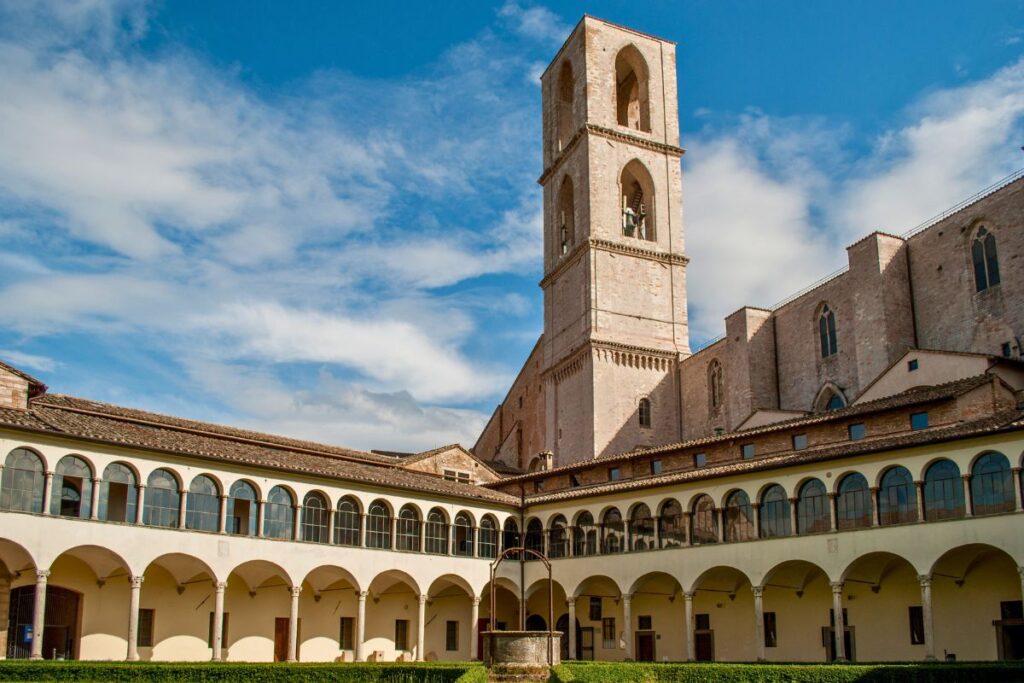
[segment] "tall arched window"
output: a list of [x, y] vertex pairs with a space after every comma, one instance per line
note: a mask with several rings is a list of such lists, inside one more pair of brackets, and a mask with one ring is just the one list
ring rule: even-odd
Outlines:
[[294, 508], [295, 502], [290, 492], [282, 486], [275, 486], [269, 492], [264, 508], [264, 536], [268, 538], [287, 539], [292, 539], [294, 532], [295, 512]]
[[214, 480], [206, 475], [199, 475], [194, 478], [189, 487], [189, 491], [186, 501], [186, 528], [211, 532], [218, 532], [220, 528], [220, 505], [219, 488]]
[[625, 533], [623, 519], [619, 510], [613, 507], [607, 510], [602, 517], [602, 553], [609, 554], [619, 553], [625, 551]]
[[831, 521], [830, 506], [826, 488], [819, 479], [811, 479], [803, 484], [799, 491], [797, 503], [797, 534], [804, 534], [830, 531]]
[[345, 496], [338, 503], [335, 514], [334, 543], [339, 545], [360, 546], [361, 523], [358, 500], [350, 496]]
[[983, 226], [978, 228], [972, 243], [971, 252], [975, 278], [976, 291], [980, 292], [1000, 283], [1000, 279], [995, 237]]
[[395, 546], [396, 550], [409, 551], [419, 551], [420, 547], [420, 519], [419, 514], [415, 508], [410, 505], [405, 505], [400, 511], [396, 523], [396, 541]]
[[709, 399], [712, 410], [716, 410], [722, 406], [724, 397], [723, 388], [723, 369], [721, 364], [716, 358], [710, 362], [708, 373], [709, 383]]
[[681, 547], [686, 541], [686, 525], [681, 505], [676, 499], [671, 499], [662, 504], [658, 518], [659, 530], [659, 540], [661, 548]]
[[27, 449], [18, 448], [11, 451], [6, 457], [0, 487], [0, 509], [18, 511], [41, 513], [43, 509], [45, 478], [43, 463], [37, 454]]
[[472, 557], [474, 550], [474, 532], [472, 520], [467, 512], [459, 512], [455, 518], [453, 528], [452, 551], [455, 556]]
[[1013, 511], [1015, 507], [1015, 494], [1009, 460], [1001, 453], [992, 452], [979, 457], [971, 468], [971, 486], [972, 510], [975, 515], [982, 515]]
[[572, 65], [567, 59], [562, 65], [559, 76], [558, 87], [558, 103], [556, 111], [557, 123], [556, 154], [566, 148], [572, 137], [574, 130], [574, 116], [573, 112], [574, 90], [574, 81]]
[[93, 475], [91, 467], [80, 457], [69, 455], [64, 457], [58, 462], [53, 479], [52, 486], [51, 514], [69, 517], [89, 518], [91, 509], [91, 494], [92, 490], [91, 481]]
[[834, 313], [828, 304], [824, 304], [819, 315], [818, 324], [819, 330], [821, 357], [824, 358], [831, 356], [837, 353], [836, 319]]
[[760, 537], [765, 538], [782, 537], [791, 535], [790, 512], [790, 505], [784, 489], [779, 485], [771, 485], [762, 495], [760, 510]]
[[479, 532], [478, 548], [479, 556], [483, 558], [497, 558], [498, 540], [497, 523], [490, 515], [483, 517], [480, 523]]
[[521, 542], [520, 537], [520, 533], [518, 524], [514, 518], [510, 517], [503, 523], [502, 534], [502, 549], [504, 549], [520, 547]]
[[368, 507], [366, 522], [366, 544], [367, 548], [388, 549], [392, 548], [391, 525], [391, 516], [390, 511], [386, 504], [380, 500], [376, 500]]
[[568, 525], [565, 517], [561, 515], [557, 515], [550, 523], [549, 534], [549, 545], [548, 556], [551, 558], [558, 558], [565, 557], [568, 552]]
[[[532, 518], [527, 523], [524, 546], [526, 549], [533, 550], [540, 553], [543, 553], [544, 538], [543, 537], [544, 531], [542, 522], [537, 518]], [[529, 555], [524, 559], [529, 560], [537, 559], [533, 556]]]
[[433, 554], [447, 554], [448, 550], [448, 528], [447, 519], [444, 513], [438, 508], [434, 508], [429, 511], [425, 527], [425, 552]]
[[634, 159], [623, 168], [620, 178], [620, 199], [622, 214], [622, 228], [624, 236], [651, 241], [655, 240], [654, 199], [654, 186], [650, 174], [641, 162]]
[[255, 536], [257, 532], [259, 510], [257, 502], [258, 498], [255, 487], [248, 482], [241, 480], [235, 482], [230, 489], [228, 505], [228, 513], [229, 517], [228, 532], [236, 535]]
[[618, 125], [632, 129], [649, 132], [651, 128], [649, 96], [648, 69], [643, 57], [635, 46], [629, 44], [619, 52], [615, 61], [616, 93], [616, 116]]
[[964, 491], [959, 467], [952, 460], [942, 459], [929, 466], [924, 476], [924, 498], [925, 518], [929, 521], [958, 518], [963, 517], [965, 513]]
[[148, 478], [146, 491], [144, 497], [144, 525], [174, 528], [178, 527], [180, 504], [179, 484], [176, 476], [166, 469], [157, 469]]
[[714, 503], [710, 496], [702, 493], [693, 504], [691, 515], [691, 539], [693, 544], [710, 544], [719, 542], [718, 527]]
[[630, 549], [635, 551], [655, 550], [655, 521], [651, 514], [650, 508], [642, 503], [635, 506], [632, 511], [629, 525]]
[[578, 557], [595, 555], [597, 552], [597, 531], [593, 517], [590, 512], [584, 511], [577, 516], [574, 532], [574, 555]]
[[872, 509], [871, 494], [867, 480], [861, 473], [850, 473], [842, 478], [839, 484], [837, 502], [837, 528], [841, 530], [870, 527], [872, 522]]
[[748, 496], [744, 490], [738, 490], [731, 493], [726, 500], [724, 512], [724, 540], [728, 542], [746, 541], [754, 538], [754, 525], [752, 508]]
[[879, 493], [879, 520], [882, 525], [896, 524], [917, 521], [917, 502], [916, 489], [910, 472], [902, 466], [895, 466], [886, 471], [882, 478]]
[[651, 427], [652, 419], [651, 402], [649, 398], [644, 397], [639, 400], [638, 408], [639, 424], [642, 427]]
[[557, 218], [559, 229], [559, 255], [567, 254], [575, 241], [574, 187], [570, 176], [566, 174], [559, 189], [558, 200], [558, 214]]
[[303, 502], [301, 523], [302, 539], [306, 541], [320, 543], [328, 543], [328, 519], [329, 509], [328, 504], [324, 496], [317, 492], [310, 492], [305, 497]]
[[104, 521], [121, 522], [134, 522], [136, 518], [137, 497], [138, 493], [136, 476], [134, 471], [125, 464], [115, 462], [107, 466], [103, 473], [99, 506], [99, 518]]

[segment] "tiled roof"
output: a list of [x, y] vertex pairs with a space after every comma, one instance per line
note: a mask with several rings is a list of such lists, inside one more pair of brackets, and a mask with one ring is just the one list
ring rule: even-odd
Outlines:
[[1011, 410], [974, 420], [868, 440], [845, 442], [749, 460], [744, 460], [659, 475], [578, 487], [547, 493], [527, 495], [526, 504], [539, 504], [583, 497], [641, 489], [680, 483], [713, 479], [742, 473], [763, 471], [796, 465], [812, 463], [875, 452], [913, 447], [922, 445], [1020, 429], [1024, 428], [1024, 410]]
[[516, 497], [470, 484], [448, 481], [434, 475], [401, 469], [392, 458], [377, 455], [373, 461], [362, 452], [154, 414], [67, 396], [52, 395], [33, 399], [28, 411], [0, 409], [0, 427], [29, 430], [148, 450], [182, 455], [376, 485], [510, 505], [519, 504]]
[[45, 383], [18, 369], [1, 361], [0, 362], [0, 369], [4, 370], [17, 376], [27, 381], [33, 387], [34, 391], [29, 391], [32, 395], [40, 393], [46, 389]]
[[849, 419], [860, 415], [953, 398], [990, 382], [999, 380], [990, 374], [982, 374], [939, 385], [918, 387], [901, 393], [827, 412], [804, 416], [756, 427], [649, 448], [603, 456], [599, 458], [566, 464], [549, 470], [510, 477], [489, 486], [496, 486], [514, 481], [547, 478], [553, 474], [590, 469], [597, 463], [604, 463], [648, 457], [652, 455], [721, 443], [726, 443], [741, 438], [748, 438], [793, 428]]

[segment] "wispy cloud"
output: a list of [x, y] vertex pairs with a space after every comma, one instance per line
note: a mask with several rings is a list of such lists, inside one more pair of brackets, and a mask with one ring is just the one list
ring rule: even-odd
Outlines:
[[21, 368], [43, 372], [51, 372], [55, 371], [60, 367], [60, 363], [54, 359], [44, 356], [32, 354], [10, 349], [0, 349], [0, 359]]

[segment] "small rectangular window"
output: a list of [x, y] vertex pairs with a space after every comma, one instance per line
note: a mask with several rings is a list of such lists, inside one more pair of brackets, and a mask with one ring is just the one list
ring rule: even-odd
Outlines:
[[615, 617], [612, 617], [602, 619], [602, 631], [603, 649], [613, 649], [617, 647], [616, 638]]
[[570, 478], [570, 486], [574, 488], [580, 486], [580, 482], [577, 476], [571, 473]]
[[763, 612], [765, 647], [777, 647], [776, 617], [776, 612]]
[[918, 430], [927, 428], [929, 424], [928, 416], [927, 412], [912, 413], [910, 417], [911, 430]]
[[1010, 358], [1012, 355], [1012, 344], [1009, 342], [1004, 342], [1001, 346], [1001, 352], [1003, 357]]
[[470, 474], [467, 472], [457, 472], [457, 480], [461, 483], [470, 483]]
[[609, 481], [618, 481], [620, 478], [620, 468], [616, 467], [613, 467], [608, 469], [608, 477]]
[[153, 647], [155, 609], [139, 609], [138, 618], [137, 643], [138, 647]]
[[908, 371], [911, 372], [918, 370], [919, 366], [919, 363], [918, 359], [912, 359], [907, 362], [908, 367]]
[[450, 620], [446, 622], [446, 651], [456, 651], [459, 649], [458, 622]]
[[1010, 601], [1001, 601], [1000, 606], [1000, 614], [1002, 620], [1017, 620], [1024, 619], [1024, 603], [1020, 600], [1012, 600]]
[[863, 439], [866, 435], [866, 425], [863, 423], [850, 424], [848, 428], [849, 440], [858, 440]]
[[704, 630], [702, 631], [710, 630], [710, 615], [706, 613], [695, 614], [695, 630]]
[[443, 472], [443, 479], [451, 481], [455, 481], [457, 473], [453, 470], [445, 469]]
[[340, 617], [339, 634], [339, 649], [346, 650], [354, 650], [354, 619], [351, 617]]
[[909, 606], [909, 619], [910, 641], [912, 645], [925, 644], [923, 609], [921, 606]]
[[409, 649], [408, 644], [408, 632], [409, 620], [400, 619], [395, 621], [395, 636], [394, 640], [395, 644], [395, 649], [399, 651], [405, 651]]
[[[228, 631], [229, 613], [225, 612], [223, 615], [221, 639], [222, 647], [227, 647], [227, 637]], [[207, 647], [213, 647], [214, 612], [209, 612], [208, 633], [208, 643]]]
[[652, 621], [652, 616], [648, 615], [642, 615], [638, 617], [638, 630], [653, 630]]
[[544, 480], [534, 480], [534, 492], [542, 492], [544, 489]]
[[801, 450], [807, 448], [808, 444], [808, 438], [806, 434], [798, 434], [792, 436], [792, 445], [794, 450]]
[[591, 597], [589, 607], [589, 617], [590, 621], [600, 621], [602, 618], [602, 598], [598, 597]]
[[662, 460], [652, 460], [650, 464], [650, 471], [652, 475], [658, 475], [662, 473]]
[[707, 462], [707, 457], [706, 453], [698, 453], [694, 455], [694, 466], [697, 468], [702, 468], [706, 466]]
[[754, 457], [755, 453], [755, 445], [751, 443], [741, 445], [741, 454], [743, 459], [750, 459]]

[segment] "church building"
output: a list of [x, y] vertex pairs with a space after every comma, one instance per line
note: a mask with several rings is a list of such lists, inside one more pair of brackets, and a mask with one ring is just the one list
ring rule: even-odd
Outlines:
[[[501, 630], [559, 630], [562, 659], [669, 661], [995, 660], [1024, 658], [1024, 372], [1020, 344], [1024, 326], [1024, 173], [1015, 173], [906, 234], [871, 233], [847, 248], [848, 267], [769, 308], [743, 306], [726, 318], [722, 337], [696, 350], [689, 341], [675, 44], [586, 15], [576, 26], [541, 77], [543, 112], [544, 330], [522, 369], [471, 450], [455, 443], [420, 453], [367, 452], [142, 411], [58, 393], [17, 367], [0, 362], [0, 653], [6, 658], [183, 661], [387, 661], [476, 659], [489, 619]], [[505, 561], [491, 580], [491, 564], [506, 548], [528, 548], [551, 560], [553, 584], [540, 561]]]

